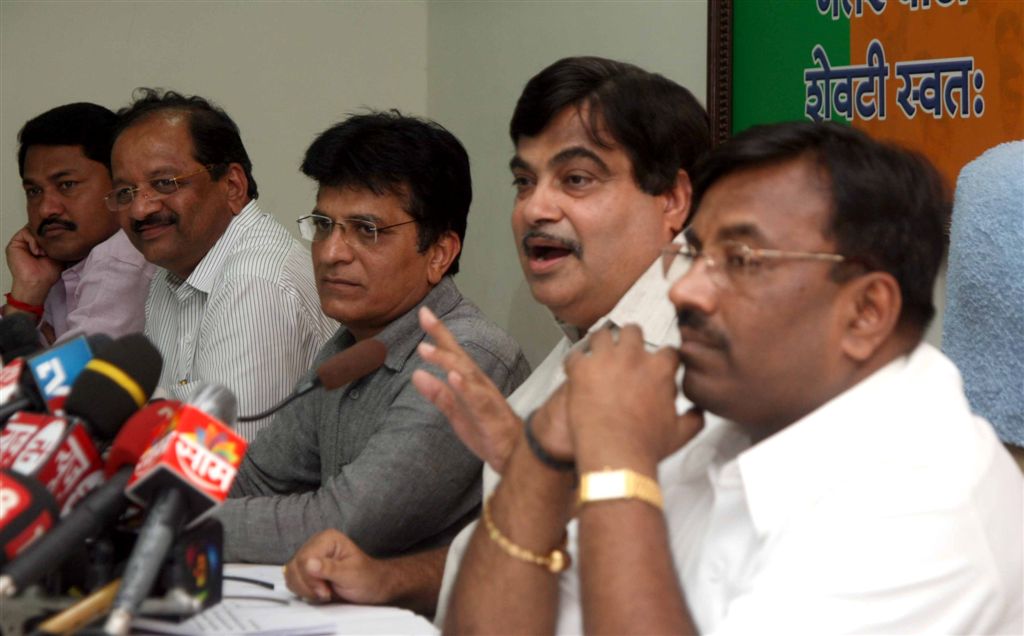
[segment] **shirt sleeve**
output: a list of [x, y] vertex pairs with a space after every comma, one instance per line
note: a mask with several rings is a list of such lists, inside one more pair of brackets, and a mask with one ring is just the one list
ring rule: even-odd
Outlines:
[[[237, 398], [239, 415], [254, 415], [269, 409], [289, 395], [296, 382], [309, 367], [324, 339], [313, 321], [301, 311], [300, 304], [294, 294], [274, 282], [256, 277], [229, 281], [211, 295], [203, 320], [192, 369], [192, 377], [201, 381], [221, 384], [231, 390]], [[271, 421], [272, 416], [255, 422], [240, 423], [236, 429], [245, 439], [252, 440], [258, 431]]]
[[[350, 536], [364, 551], [376, 556], [400, 553], [450, 528], [455, 529], [480, 503], [479, 479], [481, 463], [458, 439], [442, 414], [416, 391], [409, 380], [413, 369], [422, 367], [439, 376], [440, 370], [428, 366], [415, 353], [397, 379], [401, 388], [388, 408], [384, 424], [369, 440], [363, 451], [337, 474], [314, 491], [286, 495], [229, 499], [218, 513], [225, 527], [225, 559], [270, 563], [285, 563], [312, 534], [334, 527]], [[507, 395], [528, 374], [528, 367], [508, 366], [485, 349], [471, 345], [463, 345], [476, 362]], [[300, 464], [304, 455], [297, 453], [292, 463]]]
[[56, 342], [63, 342], [81, 335], [102, 334], [117, 338], [130, 333], [142, 332], [145, 324], [145, 304], [150, 282], [155, 269], [138, 254], [138, 258], [124, 258], [114, 254], [101, 255], [95, 262], [86, 264], [74, 292], [74, 297], [67, 300], [68, 308], [65, 331], [58, 337]]

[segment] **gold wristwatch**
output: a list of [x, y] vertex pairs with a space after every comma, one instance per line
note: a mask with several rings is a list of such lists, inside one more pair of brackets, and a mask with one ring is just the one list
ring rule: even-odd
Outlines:
[[628, 469], [607, 469], [600, 471], [587, 472], [581, 475], [579, 489], [578, 505], [581, 506], [590, 502], [620, 499], [638, 499], [650, 504], [659, 509], [663, 509], [663, 499], [659, 485], [654, 479]]

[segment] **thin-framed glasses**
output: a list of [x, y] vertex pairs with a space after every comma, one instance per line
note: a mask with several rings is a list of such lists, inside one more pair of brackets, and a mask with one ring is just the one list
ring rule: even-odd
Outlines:
[[318, 214], [311, 214], [302, 217], [297, 220], [302, 238], [312, 242], [317, 242], [329, 238], [335, 226], [340, 227], [343, 239], [350, 247], [371, 247], [376, 245], [379, 235], [387, 230], [401, 226], [416, 223], [416, 219], [384, 226], [379, 226], [372, 222], [362, 219], [347, 219], [336, 221], [324, 215]]
[[[148, 184], [151, 190], [160, 196], [166, 196], [175, 193], [184, 185], [181, 181], [212, 170], [217, 164], [208, 164], [191, 173], [167, 178], [160, 178], [149, 180]], [[118, 212], [131, 205], [143, 186], [123, 186], [110, 191], [104, 198], [107, 208], [112, 212]]]
[[662, 249], [661, 264], [663, 273], [668, 280], [672, 277], [672, 267], [677, 258], [685, 262], [687, 271], [698, 260], [703, 258], [708, 277], [720, 288], [727, 289], [754, 277], [771, 261], [802, 260], [837, 263], [848, 261], [848, 257], [833, 253], [793, 251], [753, 248], [741, 242], [726, 240], [703, 249], [699, 249], [689, 244], [673, 244]]

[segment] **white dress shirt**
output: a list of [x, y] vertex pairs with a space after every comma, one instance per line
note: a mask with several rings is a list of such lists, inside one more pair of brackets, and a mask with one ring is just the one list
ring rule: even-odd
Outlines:
[[[317, 352], [339, 325], [322, 314], [314, 281], [310, 253], [285, 228], [251, 201], [231, 222], [224, 233], [185, 281], [162, 269], [154, 278], [146, 305], [146, 332], [164, 358], [160, 385], [172, 398], [185, 401], [200, 383], [213, 383], [225, 386], [237, 397], [239, 415], [257, 414], [278, 403], [290, 393], [300, 376], [309, 368]], [[250, 441], [272, 418], [238, 425], [236, 430]]]
[[[708, 472], [712, 498], [704, 544], [688, 554], [674, 553], [686, 600], [701, 633], [738, 634], [907, 633], [931, 632], [949, 634], [1020, 633], [1024, 626], [1023, 477], [984, 419], [971, 415], [955, 365], [930, 345], [921, 343], [911, 355], [900, 358], [794, 424], [729, 460], [720, 455]], [[668, 498], [666, 508], [670, 524], [697, 513]]]
[[[522, 418], [541, 406], [565, 380], [564, 362], [570, 353], [585, 346], [590, 335], [605, 327], [620, 328], [631, 323], [641, 327], [646, 348], [652, 351], [665, 346], [679, 346], [679, 337], [675, 310], [668, 298], [669, 282], [681, 275], [682, 271], [673, 271], [667, 279], [663, 273], [659, 259], [631, 286], [608, 314], [600, 319], [585, 333], [567, 325], [560, 325], [566, 335], [520, 387], [507, 400], [513, 410]], [[561, 594], [559, 624], [559, 631], [582, 632], [579, 599], [576, 535], [577, 525], [575, 520], [569, 524], [567, 549], [572, 557], [572, 565], [560, 575]], [[442, 625], [459, 564], [465, 555], [476, 521], [462, 530], [450, 547], [445, 565], [443, 581], [434, 624]], [[708, 424], [696, 440], [662, 462], [658, 470], [695, 470], [702, 475], [710, 458], [698, 453], [697, 469], [686, 459], [691, 449], [706, 446], [697, 440], [717, 440], [718, 427]], [[501, 477], [485, 464], [484, 471], [484, 497], [490, 496]], [[700, 540], [699, 530], [687, 526], [682, 532], [692, 541]], [[677, 399], [677, 410], [683, 413], [691, 404], [680, 394]], [[739, 436], [740, 443], [745, 444], [745, 437]], [[704, 497], [705, 489], [695, 493]], [[714, 448], [714, 442], [708, 442], [709, 447]]]

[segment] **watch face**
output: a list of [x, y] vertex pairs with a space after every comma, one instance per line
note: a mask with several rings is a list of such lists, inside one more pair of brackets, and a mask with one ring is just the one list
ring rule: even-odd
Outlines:
[[593, 472], [584, 475], [581, 491], [581, 500], [586, 501], [601, 500], [605, 499], [622, 498], [628, 496], [627, 472], [623, 470], [611, 470], [607, 471]]
[[659, 508], [663, 507], [661, 491], [659, 485], [654, 479], [627, 469], [588, 472], [582, 475], [579, 493], [579, 501], [580, 505], [588, 502], [617, 499], [639, 499]]

